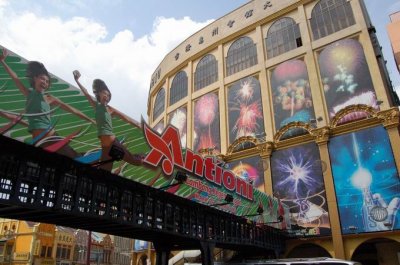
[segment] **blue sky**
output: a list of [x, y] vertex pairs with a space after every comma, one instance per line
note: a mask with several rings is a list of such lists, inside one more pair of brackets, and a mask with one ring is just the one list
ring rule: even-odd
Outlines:
[[[73, 83], [72, 71], [76, 69], [80, 70], [83, 84], [89, 89], [94, 78], [104, 79], [113, 93], [112, 105], [137, 120], [142, 116], [146, 117], [148, 89], [151, 75], [166, 54], [185, 39], [214, 20], [230, 12], [249, 1], [243, 0], [149, 0], [143, 1], [121, 0], [17, 0], [0, 0], [0, 44], [29, 60], [41, 60], [51, 72], [66, 81]], [[400, 76], [396, 70], [385, 26], [389, 23], [389, 14], [400, 10], [400, 0], [365, 0], [384, 52], [393, 84], [400, 87]]]

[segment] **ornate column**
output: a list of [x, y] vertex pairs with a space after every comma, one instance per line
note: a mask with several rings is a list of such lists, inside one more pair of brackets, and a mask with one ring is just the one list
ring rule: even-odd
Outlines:
[[334, 258], [346, 259], [345, 255], [341, 230], [338, 208], [335, 193], [333, 178], [332, 174], [329, 154], [328, 149], [328, 144], [330, 131], [329, 127], [327, 126], [312, 130], [312, 133], [319, 148], [320, 156], [321, 161], [324, 161], [326, 165], [326, 169], [323, 172], [323, 176], [328, 207], [331, 229], [333, 245], [334, 253]]
[[393, 154], [398, 172], [400, 173], [400, 152], [396, 151], [394, 151], [400, 147], [400, 142], [399, 127], [398, 129], [399, 123], [399, 116], [400, 118], [399, 109], [397, 108], [391, 108], [391, 109], [379, 112], [378, 116], [382, 121], [383, 126], [386, 128], [391, 143]]
[[269, 195], [273, 196], [272, 181], [272, 176], [270, 168], [270, 160], [273, 148], [273, 142], [266, 142], [259, 145], [258, 146], [260, 153], [261, 158], [264, 172], [264, 192]]

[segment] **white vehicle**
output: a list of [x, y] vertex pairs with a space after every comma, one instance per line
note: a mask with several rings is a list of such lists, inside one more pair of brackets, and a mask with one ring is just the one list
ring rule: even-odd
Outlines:
[[322, 257], [317, 258], [298, 258], [282, 259], [260, 260], [250, 260], [242, 262], [234, 263], [222, 263], [216, 262], [213, 264], [220, 265], [363, 265], [359, 262], [349, 261], [338, 259]]

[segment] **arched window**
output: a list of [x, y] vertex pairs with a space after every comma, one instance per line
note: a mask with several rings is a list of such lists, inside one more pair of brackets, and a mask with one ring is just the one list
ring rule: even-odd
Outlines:
[[153, 121], [157, 119], [163, 112], [165, 108], [165, 90], [163, 87], [158, 93], [155, 100], [153, 111]]
[[214, 55], [208, 54], [201, 59], [196, 68], [196, 70], [194, 76], [194, 91], [196, 91], [213, 83], [217, 81], [218, 79], [218, 66], [217, 61]]
[[355, 24], [355, 21], [352, 9], [349, 0], [320, 0], [315, 6], [312, 11], [311, 16], [310, 22], [313, 35], [313, 39], [316, 40], [341, 30]]
[[285, 17], [278, 20], [273, 23], [268, 31], [266, 39], [266, 43], [267, 55], [268, 58], [272, 58], [286, 52], [302, 46], [301, 33], [300, 35], [299, 25], [295, 23], [294, 19]]
[[257, 58], [257, 54], [256, 45], [251, 38], [247, 37], [241, 37], [232, 44], [228, 51], [226, 59], [226, 75], [228, 76], [250, 67], [258, 63]]
[[188, 84], [188, 79], [186, 73], [183, 71], [179, 71], [181, 72], [177, 73], [172, 82], [170, 90], [170, 105], [172, 105], [177, 102], [181, 99], [187, 96]]

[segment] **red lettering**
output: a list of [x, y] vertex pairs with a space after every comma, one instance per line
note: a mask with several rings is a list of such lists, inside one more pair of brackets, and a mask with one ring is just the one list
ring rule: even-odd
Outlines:
[[214, 171], [216, 166], [213, 162], [213, 158], [209, 157], [208, 156], [205, 160], [205, 177], [208, 181], [212, 182], [216, 181], [214, 179], [215, 176], [213, 174]]
[[166, 129], [161, 137], [166, 144], [171, 147], [172, 154], [173, 156], [173, 160], [174, 164], [182, 168], [184, 167], [183, 159], [182, 154], [179, 132], [175, 127], [170, 126]]
[[235, 188], [235, 178], [232, 172], [228, 171], [224, 171], [223, 174], [223, 184], [228, 190], [233, 191]]
[[154, 132], [148, 127], [146, 123], [143, 123], [144, 133], [146, 137], [148, 144], [153, 148], [147, 155], [144, 160], [147, 163], [154, 166], [158, 166], [162, 160], [162, 169], [164, 173], [169, 176], [173, 173], [173, 169], [174, 167], [173, 163], [173, 159], [171, 151], [168, 146], [163, 140], [163, 139]]
[[236, 181], [236, 193], [243, 196], [247, 198], [248, 194], [247, 185], [250, 185], [242, 179], [241, 178], [237, 178]]
[[172, 175], [175, 166], [176, 166], [200, 177], [205, 177], [206, 180], [219, 186], [223, 186], [227, 189], [231, 191], [235, 190], [238, 195], [253, 201], [253, 187], [243, 180], [236, 178], [234, 174], [229, 170], [225, 171], [215, 163], [213, 158], [211, 157], [204, 159], [199, 155], [194, 153], [191, 149], [186, 149], [186, 153], [185, 160], [183, 160], [182, 149], [180, 143], [179, 131], [174, 126], [168, 126], [161, 136], [160, 136], [154, 131], [144, 122], [142, 122], [145, 137], [151, 149], [149, 153], [145, 156], [144, 162], [153, 166], [161, 165], [163, 173], [168, 176]]
[[[189, 171], [194, 173], [200, 177], [203, 177], [204, 161], [202, 157], [200, 155], [196, 154], [194, 154], [192, 150], [187, 149], [186, 151], [185, 164], [185, 169]], [[194, 165], [194, 162], [196, 165], [195, 170], [193, 169]]]
[[220, 187], [222, 184], [222, 172], [223, 172], [221, 167], [220, 166], [216, 166], [215, 171], [215, 181], [214, 179], [215, 184], [219, 185]]

